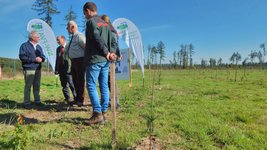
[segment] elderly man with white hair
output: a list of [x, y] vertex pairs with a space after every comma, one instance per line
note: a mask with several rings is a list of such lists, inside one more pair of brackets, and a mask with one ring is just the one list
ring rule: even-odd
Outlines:
[[30, 97], [31, 86], [33, 86], [34, 103], [38, 106], [45, 106], [43, 105], [45, 104], [41, 103], [40, 94], [40, 90], [41, 70], [41, 63], [45, 61], [45, 57], [41, 47], [38, 43], [40, 38], [38, 33], [35, 31], [31, 31], [29, 34], [29, 41], [23, 43], [20, 47], [19, 53], [19, 57], [22, 63], [23, 70], [25, 82], [24, 91], [24, 106], [27, 110], [31, 108], [31, 104]]
[[71, 36], [70, 42], [67, 44], [65, 49], [66, 51], [64, 55], [68, 55], [68, 56], [71, 60], [71, 72], [75, 89], [76, 93], [76, 97], [73, 103], [71, 104], [76, 104], [80, 107], [83, 106], [85, 94], [85, 72], [84, 61], [85, 41], [85, 36], [81, 33], [78, 31], [78, 27], [75, 21], [69, 21], [67, 25], [67, 29], [68, 31]]

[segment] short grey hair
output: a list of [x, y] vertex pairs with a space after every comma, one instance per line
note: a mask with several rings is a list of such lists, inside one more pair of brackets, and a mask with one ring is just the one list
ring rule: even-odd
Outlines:
[[58, 38], [56, 39], [60, 38], [64, 40], [65, 42], [66, 40], [66, 39], [64, 35], [60, 35], [56, 37]]
[[68, 25], [72, 25], [76, 27], [78, 29], [77, 23], [74, 21], [72, 20], [68, 22]]
[[28, 36], [29, 40], [32, 40], [34, 36], [37, 36], [35, 35], [39, 36], [39, 34], [35, 31], [34, 30], [30, 32]]

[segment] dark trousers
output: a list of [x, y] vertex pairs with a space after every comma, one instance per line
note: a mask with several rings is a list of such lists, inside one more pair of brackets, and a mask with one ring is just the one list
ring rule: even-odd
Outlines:
[[73, 81], [77, 96], [76, 99], [77, 102], [84, 102], [85, 94], [85, 74], [84, 59], [82, 56], [81, 58], [77, 58], [71, 59], [71, 69]]
[[74, 100], [75, 100], [77, 95], [76, 94], [76, 93], [73, 82], [72, 77], [72, 75], [71, 74], [63, 73], [59, 73], [60, 81], [61, 81], [62, 91], [66, 101], [70, 101], [69, 87], [71, 89], [73, 96]]

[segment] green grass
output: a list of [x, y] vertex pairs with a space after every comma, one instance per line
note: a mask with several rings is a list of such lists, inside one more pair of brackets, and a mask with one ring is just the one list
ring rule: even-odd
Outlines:
[[[156, 116], [155, 125], [155, 134], [165, 149], [267, 149], [267, 72], [263, 70], [246, 70], [245, 77], [243, 70], [238, 70], [237, 82], [234, 82], [234, 70], [162, 70], [161, 84], [155, 86], [154, 111]], [[111, 149], [111, 123], [110, 119], [111, 113], [109, 112], [109, 122], [104, 126], [98, 126], [90, 127], [82, 125], [82, 122], [90, 117], [91, 113], [91, 108], [58, 109], [58, 107], [54, 106], [47, 110], [26, 110], [21, 107], [23, 100], [23, 92], [24, 80], [1, 80], [0, 85], [0, 147], [8, 148], [12, 149], [12, 144], [10, 139], [16, 134], [16, 141], [27, 141], [27, 149], [47, 149], [51, 150], [62, 149]], [[147, 71], [145, 75], [146, 79], [144, 88], [143, 85], [142, 76], [140, 71], [133, 71], [133, 87], [129, 88], [129, 81], [118, 81], [120, 93], [120, 102], [121, 108], [117, 115], [117, 149], [126, 149], [135, 145], [141, 141], [141, 139], [149, 135], [145, 117], [151, 113], [151, 86], [153, 73]], [[51, 102], [58, 103], [63, 102], [63, 97], [60, 86], [55, 86], [55, 77], [42, 75], [41, 97], [44, 102], [51, 103]], [[23, 114], [26, 124], [22, 126], [21, 133], [16, 133], [16, 119], [18, 114]], [[23, 137], [29, 137], [24, 140]]]

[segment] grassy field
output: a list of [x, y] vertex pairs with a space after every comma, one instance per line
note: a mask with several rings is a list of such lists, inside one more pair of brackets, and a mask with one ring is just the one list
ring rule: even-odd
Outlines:
[[[157, 117], [154, 121], [154, 132], [161, 145], [162, 149], [172, 150], [181, 149], [247, 149], [267, 149], [267, 71], [261, 70], [238, 70], [237, 82], [234, 81], [234, 70], [163, 70], [160, 83], [154, 86], [154, 99], [152, 99], [152, 82], [153, 72], [147, 71], [145, 75], [145, 86], [143, 87], [141, 71], [133, 71], [133, 87], [129, 88], [129, 81], [118, 81], [120, 93], [120, 109], [117, 115], [117, 145], [116, 149], [133, 149], [144, 138], [149, 136], [146, 116], [150, 116], [153, 113]], [[43, 75], [41, 86], [41, 97], [43, 101], [47, 103], [48, 107], [44, 108], [34, 108], [30, 110], [23, 109], [22, 105], [23, 99], [23, 89], [24, 79], [12, 80], [4, 80], [0, 81], [0, 145], [2, 149], [26, 148], [24, 149], [45, 149], [49, 150], [64, 149], [111, 149], [111, 112], [108, 113], [109, 122], [104, 126], [85, 126], [81, 123], [90, 117], [91, 113], [91, 106], [67, 108], [63, 103], [63, 97], [60, 86], [55, 85], [56, 79], [52, 76], [47, 76]], [[18, 125], [17, 121], [18, 115], [22, 115], [25, 122], [24, 125]]]

